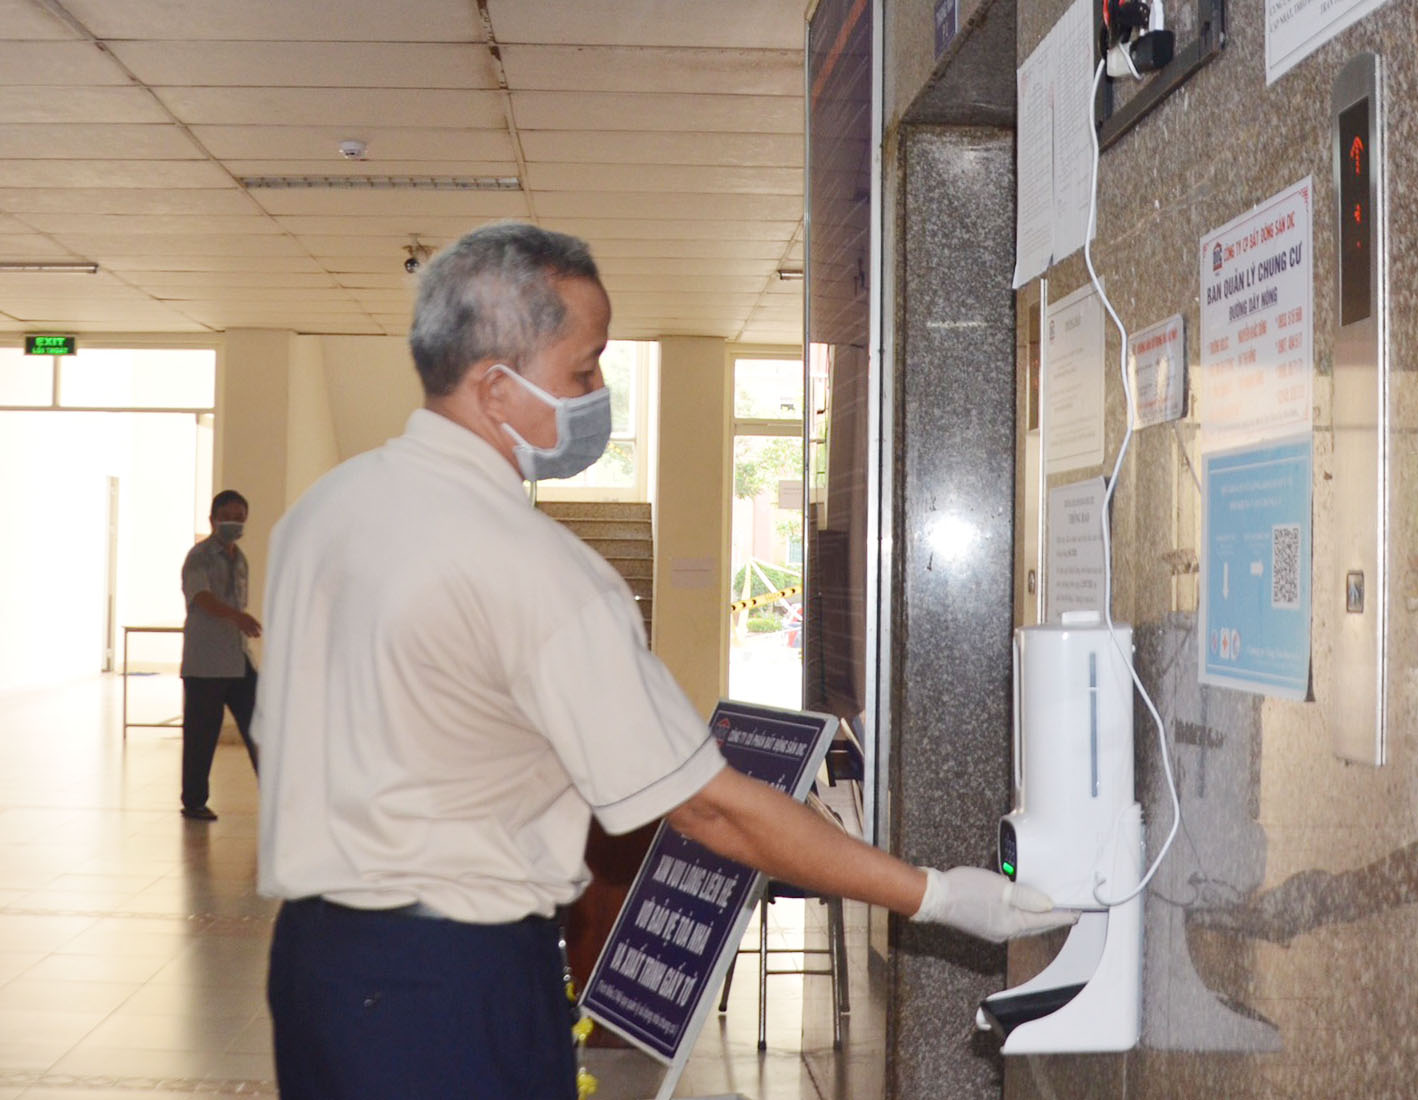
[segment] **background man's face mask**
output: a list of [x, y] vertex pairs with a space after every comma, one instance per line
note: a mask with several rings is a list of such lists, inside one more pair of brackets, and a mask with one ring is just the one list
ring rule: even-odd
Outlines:
[[216, 532], [219, 540], [225, 543], [232, 543], [241, 538], [244, 531], [244, 523], [239, 521], [218, 521], [216, 525]]
[[505, 365], [498, 364], [489, 369], [500, 370], [554, 409], [557, 438], [554, 446], [547, 448], [531, 445], [509, 424], [503, 423], [502, 427], [514, 441], [514, 451], [523, 477], [529, 481], [572, 477], [594, 464], [604, 453], [612, 431], [611, 397], [609, 388], [604, 386], [580, 397], [558, 398], [548, 393]]

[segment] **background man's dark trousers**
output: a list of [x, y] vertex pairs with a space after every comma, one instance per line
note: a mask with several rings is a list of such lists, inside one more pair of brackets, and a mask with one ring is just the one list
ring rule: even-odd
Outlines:
[[224, 709], [230, 709], [255, 768], [257, 764], [257, 752], [249, 734], [256, 693], [257, 673], [248, 658], [243, 677], [184, 677], [182, 777], [182, 804], [185, 809], [197, 809], [206, 805], [209, 794], [209, 775], [222, 725]]

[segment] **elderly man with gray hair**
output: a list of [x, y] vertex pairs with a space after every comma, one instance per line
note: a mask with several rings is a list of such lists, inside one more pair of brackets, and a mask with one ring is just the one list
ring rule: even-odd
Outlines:
[[611, 305], [584, 242], [527, 225], [502, 223], [471, 233], [436, 257], [422, 277], [409, 344], [427, 398], [400, 436], [328, 473], [281, 521], [273, 534], [265, 612], [266, 648], [255, 726], [262, 762], [260, 889], [284, 900], [272, 943], [269, 988], [280, 1090], [285, 1100], [420, 1100], [467, 1094], [483, 1100], [574, 1100], [577, 1087], [554, 912], [579, 896], [589, 877], [582, 857], [591, 815], [615, 835], [666, 816], [673, 827], [717, 852], [816, 891], [841, 894], [997, 940], [1066, 923], [1075, 915], [1050, 911], [1050, 901], [981, 869], [921, 870], [850, 838], [795, 801], [725, 766], [713, 737], [663, 665], [646, 649], [639, 613], [619, 576], [595, 553], [529, 503], [522, 481], [572, 476], [599, 458], [610, 434], [609, 396], [597, 363], [608, 339]]

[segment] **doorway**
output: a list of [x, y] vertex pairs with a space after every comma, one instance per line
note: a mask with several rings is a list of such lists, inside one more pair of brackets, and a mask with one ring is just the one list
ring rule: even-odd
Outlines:
[[[0, 513], [6, 517], [7, 538], [0, 540], [0, 618], [8, 627], [0, 636], [0, 692], [51, 686], [121, 666], [123, 625], [180, 625], [184, 612], [180, 583], [181, 562], [197, 535], [203, 534], [211, 484], [215, 349], [88, 349], [56, 361], [34, 362], [17, 348], [0, 348], [0, 460], [6, 473], [0, 480]], [[180, 638], [145, 645], [142, 659], [156, 670], [176, 672]]]
[[802, 359], [781, 354], [736, 354], [733, 359], [734, 415], [732, 500], [729, 694], [734, 699], [793, 709], [802, 707], [802, 660], [804, 473], [803, 418], [804, 371]]

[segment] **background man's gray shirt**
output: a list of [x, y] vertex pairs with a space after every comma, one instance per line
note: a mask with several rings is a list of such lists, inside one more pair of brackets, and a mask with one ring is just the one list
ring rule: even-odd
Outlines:
[[233, 558], [227, 555], [225, 544], [214, 534], [195, 545], [185, 559], [182, 571], [182, 585], [187, 608], [183, 639], [182, 677], [222, 677], [239, 678], [245, 675], [247, 653], [245, 637], [233, 622], [213, 616], [193, 604], [199, 592], [208, 591], [220, 602], [245, 611], [248, 592], [248, 563], [238, 547]]

